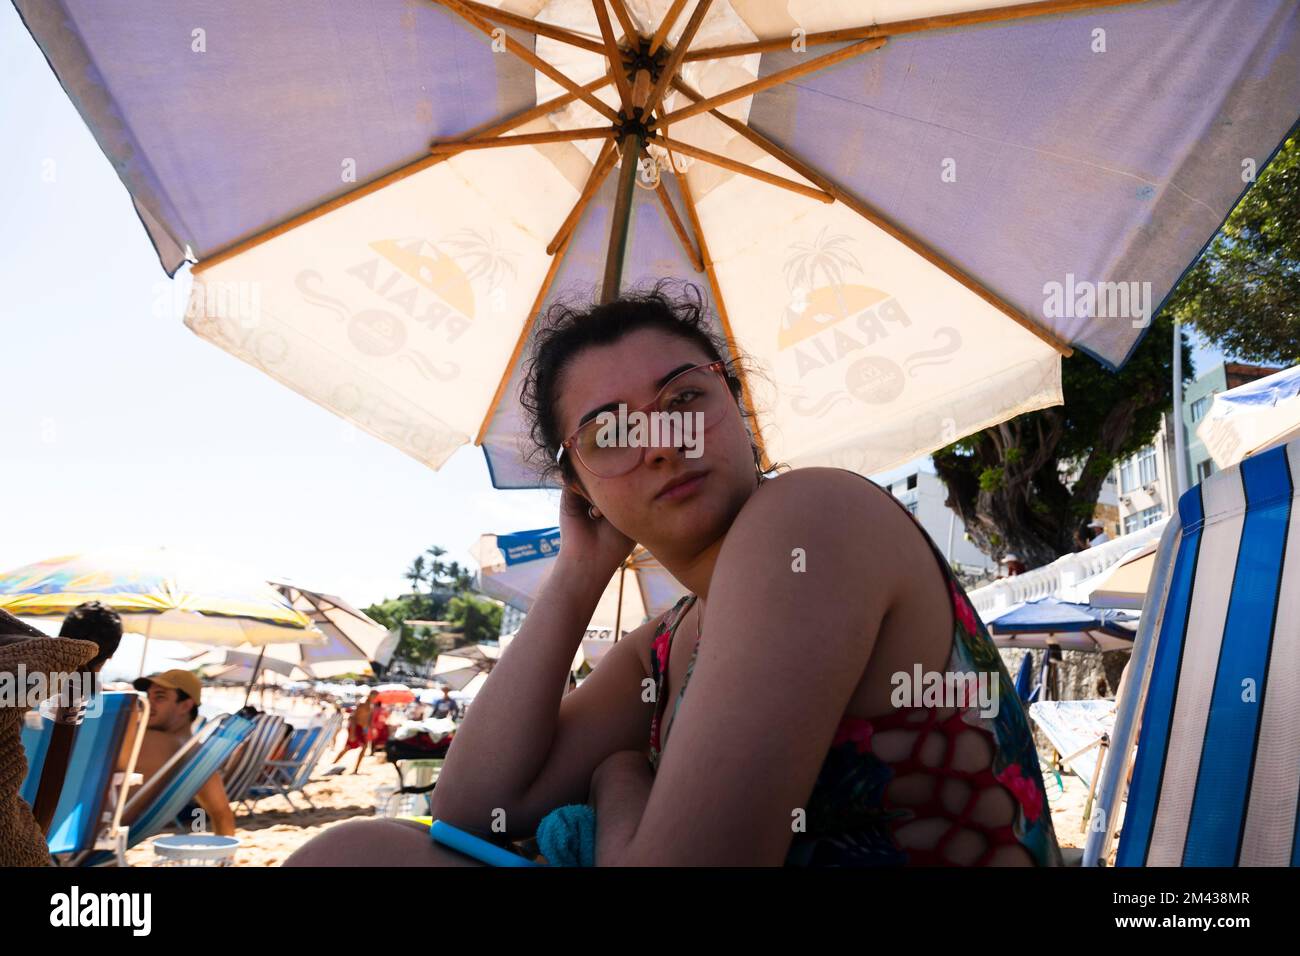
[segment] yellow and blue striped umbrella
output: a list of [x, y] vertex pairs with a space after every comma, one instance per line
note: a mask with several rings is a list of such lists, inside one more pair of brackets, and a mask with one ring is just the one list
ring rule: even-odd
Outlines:
[[296, 609], [262, 577], [239, 566], [221, 560], [162, 549], [125, 549], [58, 556], [0, 574], [0, 607], [17, 616], [64, 615], [85, 601], [98, 600], [114, 608], [122, 616], [124, 629], [150, 638], [219, 646], [262, 645], [295, 642], [319, 643], [325, 640], [306, 615]]

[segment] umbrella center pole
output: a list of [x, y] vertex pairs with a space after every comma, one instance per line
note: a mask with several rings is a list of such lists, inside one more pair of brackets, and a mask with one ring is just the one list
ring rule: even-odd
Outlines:
[[631, 216], [631, 209], [637, 169], [645, 141], [645, 126], [638, 120], [624, 122], [621, 131], [621, 166], [614, 209], [611, 221], [609, 242], [600, 298], [600, 303], [607, 303], [617, 298], [619, 294]]

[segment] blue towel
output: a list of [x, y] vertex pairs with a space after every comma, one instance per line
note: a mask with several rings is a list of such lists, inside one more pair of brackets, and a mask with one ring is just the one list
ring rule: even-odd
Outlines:
[[591, 867], [595, 865], [595, 846], [596, 824], [594, 810], [586, 804], [575, 804], [560, 807], [550, 812], [539, 823], [536, 834], [538, 848], [549, 864], [557, 866], [578, 866]]

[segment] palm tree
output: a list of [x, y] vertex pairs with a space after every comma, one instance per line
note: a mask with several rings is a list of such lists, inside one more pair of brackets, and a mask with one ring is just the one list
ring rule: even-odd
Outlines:
[[445, 566], [440, 558], [447, 553], [445, 549], [435, 545], [427, 549], [425, 553], [431, 556], [432, 560], [428, 568], [427, 574], [431, 592], [438, 587], [445, 572]]
[[406, 579], [410, 581], [413, 587], [414, 593], [418, 595], [420, 590], [420, 584], [425, 580], [426, 572], [425, 561], [423, 555], [416, 557], [411, 566], [405, 574]]

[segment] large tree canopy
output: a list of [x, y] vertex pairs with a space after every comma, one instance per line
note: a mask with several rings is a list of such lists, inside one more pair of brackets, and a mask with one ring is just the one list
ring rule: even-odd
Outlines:
[[1226, 353], [1246, 361], [1290, 365], [1300, 362], [1300, 139], [1293, 135], [1260, 173], [1194, 267], [1186, 275], [1164, 307], [1179, 321], [1192, 324], [1198, 331]]
[[[936, 470], [949, 489], [948, 505], [958, 512], [975, 544], [995, 557], [1013, 551], [1032, 569], [1073, 549], [1073, 533], [1093, 512], [1102, 484], [1114, 463], [1146, 445], [1158, 431], [1160, 416], [1172, 406], [1172, 322], [1189, 323], [1219, 349], [1241, 360], [1289, 365], [1300, 361], [1300, 145], [1293, 135], [1260, 173], [1199, 259], [1174, 290], [1131, 359], [1119, 373], [1109, 373], [1091, 359], [1078, 354], [1062, 362], [1064, 405], [1024, 415], [955, 443], [934, 455]], [[1193, 375], [1189, 348], [1183, 338], [1184, 380]]]
[[[976, 546], [996, 557], [1012, 551], [1032, 569], [1072, 550], [1074, 532], [1093, 514], [1102, 484], [1115, 462], [1134, 453], [1151, 440], [1172, 400], [1172, 322], [1167, 313], [1157, 319], [1121, 372], [1111, 373], [1080, 352], [1062, 362], [1064, 405], [1029, 413], [961, 440], [933, 455], [936, 472], [949, 488], [948, 506], [956, 510]], [[1190, 348], [1183, 337], [1183, 367], [1187, 375], [1191, 369]]]

